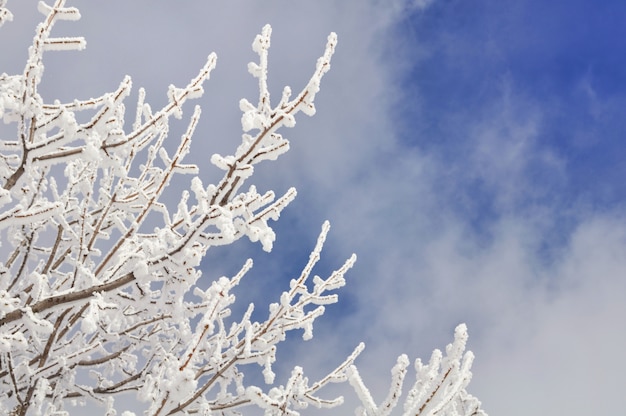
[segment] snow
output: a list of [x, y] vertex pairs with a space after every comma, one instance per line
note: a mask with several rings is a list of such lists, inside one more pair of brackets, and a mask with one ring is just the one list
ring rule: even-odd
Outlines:
[[[243, 315], [234, 314], [235, 290], [253, 264], [249, 259], [235, 276], [214, 278], [206, 290], [199, 288], [200, 262], [210, 247], [232, 244], [244, 236], [271, 252], [276, 236], [271, 224], [297, 195], [293, 187], [278, 197], [272, 190], [260, 194], [252, 182], [257, 163], [274, 160], [289, 150], [289, 142], [278, 130], [295, 126], [298, 113], [315, 114], [314, 99], [329, 66], [338, 38], [332, 32], [313, 73], [295, 98], [290, 87], [284, 87], [279, 104], [272, 107], [267, 82], [271, 27], [267, 24], [252, 43], [259, 60], [247, 66], [258, 82], [258, 104], [242, 99], [239, 103], [243, 135], [233, 154], [211, 156], [211, 162], [223, 172], [218, 183], [204, 185], [197, 165], [185, 164], [201, 110], [196, 105], [182, 137], [170, 138], [170, 119], [183, 117], [188, 101], [200, 98], [217, 60], [213, 53], [185, 87], [168, 86], [166, 105], [153, 111], [140, 90], [132, 127], [125, 123], [125, 102], [133, 86], [130, 77], [124, 77], [115, 91], [84, 101], [46, 103], [38, 89], [44, 73], [44, 51], [80, 50], [86, 46], [83, 37], [51, 37], [56, 21], [80, 19], [78, 10], [58, 0], [53, 7], [40, 1], [38, 8], [46, 17], [38, 27], [23, 74], [0, 77], [0, 116], [16, 130], [15, 138], [0, 147], [4, 188], [0, 193], [0, 231], [4, 250], [0, 265], [0, 361], [0, 412], [27, 405], [29, 414], [63, 414], [72, 404], [68, 397], [94, 401], [106, 407], [109, 415], [117, 412], [116, 394], [134, 390], [137, 400], [147, 402], [149, 414], [191, 413], [209, 414], [212, 409], [227, 409], [253, 404], [268, 414], [297, 415], [310, 404], [329, 408], [342, 402], [343, 398], [321, 399], [317, 391], [330, 383], [349, 380], [363, 402], [367, 414], [386, 414], [398, 404], [409, 358], [401, 355], [393, 370], [388, 398], [377, 407], [354, 365], [362, 345], [318, 381], [310, 382], [299, 365], [294, 367], [287, 381], [280, 385], [274, 370], [278, 345], [286, 339], [288, 331], [301, 330], [304, 341], [312, 338], [314, 323], [338, 297], [335, 291], [346, 284], [344, 277], [357, 260], [354, 254], [326, 278], [313, 274], [331, 225], [325, 222], [305, 267], [285, 292], [269, 304], [267, 317], [258, 321], [250, 304]], [[443, 415], [462, 402], [476, 402], [465, 392], [473, 356], [465, 351], [467, 330], [460, 325], [445, 355], [436, 350], [427, 366], [416, 361], [417, 381], [404, 403], [412, 412], [426, 402]], [[173, 206], [162, 197], [176, 175], [196, 175]], [[260, 368], [265, 384], [260, 388], [243, 379], [248, 365]], [[11, 18], [0, 1], [0, 23]], [[22, 401], [23, 392], [33, 393], [28, 403]]]

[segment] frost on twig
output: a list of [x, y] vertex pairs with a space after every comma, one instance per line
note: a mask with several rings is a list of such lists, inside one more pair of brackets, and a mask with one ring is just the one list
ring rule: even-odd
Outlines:
[[[77, 9], [57, 0], [52, 6], [40, 1], [38, 10], [46, 16], [38, 28], [22, 75], [0, 75], [0, 118], [16, 127], [16, 136], [0, 143], [0, 228], [4, 258], [0, 265], [0, 413], [25, 414], [34, 398], [49, 400], [48, 411], [63, 409], [67, 400], [89, 399], [111, 408], [115, 394], [133, 390], [151, 404], [150, 414], [167, 414], [192, 409], [237, 407], [267, 393], [247, 393], [239, 366], [252, 363], [261, 365], [270, 384], [276, 344], [284, 339], [286, 330], [301, 329], [310, 338], [314, 319], [323, 313], [323, 304], [337, 301], [330, 292], [344, 284], [343, 276], [354, 259], [326, 280], [315, 278], [313, 290], [306, 289], [307, 271], [273, 308], [267, 322], [251, 322], [252, 304], [243, 319], [229, 327], [230, 307], [235, 300], [232, 291], [253, 263], [247, 262], [236, 277], [217, 279], [206, 292], [197, 288], [199, 261], [211, 246], [229, 244], [244, 236], [270, 250], [275, 237], [269, 224], [296, 195], [294, 188], [278, 198], [271, 191], [259, 193], [253, 184], [242, 190], [243, 183], [251, 177], [255, 163], [275, 159], [287, 150], [288, 143], [277, 130], [294, 125], [294, 116], [301, 110], [309, 113], [322, 76], [328, 70], [336, 39], [333, 34], [309, 82], [293, 100], [286, 93], [276, 107], [271, 107], [266, 82], [270, 27], [266, 26], [253, 45], [259, 56], [258, 71], [260, 99], [253, 111], [242, 103], [244, 139], [232, 156], [211, 156], [211, 161], [225, 172], [220, 183], [206, 186], [197, 175], [172, 211], [163, 200], [163, 193], [175, 174], [198, 175], [198, 167], [183, 163], [200, 117], [200, 106], [196, 106], [176, 147], [167, 146], [170, 117], [182, 118], [185, 102], [203, 96], [203, 86], [217, 63], [214, 53], [185, 87], [169, 86], [167, 105], [155, 111], [145, 101], [146, 93], [141, 89], [131, 129], [125, 123], [125, 102], [131, 91], [131, 78], [125, 77], [115, 91], [92, 99], [46, 103], [38, 91], [44, 73], [43, 58], [48, 51], [79, 50], [86, 46], [83, 37], [52, 37], [55, 22], [81, 18]], [[320, 386], [315, 383], [300, 400], [325, 403], [314, 394]], [[0, 23], [12, 18], [1, 0]], [[91, 374], [92, 382], [76, 381], [81, 374]], [[331, 381], [341, 376], [342, 368], [329, 376]], [[163, 221], [154, 227], [156, 217]]]
[[[52, 5], [40, 1], [38, 9], [45, 17], [38, 27], [22, 74], [0, 74], [0, 119], [15, 128], [15, 136], [0, 140], [0, 414], [66, 414], [70, 407], [89, 401], [104, 407], [106, 414], [117, 414], [116, 396], [131, 391], [145, 404], [147, 415], [198, 414], [235, 415], [244, 406], [256, 406], [269, 415], [295, 415], [307, 406], [332, 407], [342, 403], [342, 397], [326, 399], [319, 391], [330, 383], [351, 381], [365, 405], [364, 414], [382, 414], [397, 405], [406, 369], [406, 356], [393, 369], [392, 390], [381, 406], [375, 406], [353, 363], [364, 347], [361, 343], [341, 364], [317, 382], [310, 382], [298, 365], [284, 383], [278, 386], [273, 368], [277, 347], [291, 330], [301, 330], [305, 341], [313, 337], [313, 323], [337, 297], [336, 290], [345, 284], [344, 275], [356, 261], [354, 255], [326, 279], [311, 274], [320, 256], [329, 226], [326, 222], [304, 270], [270, 306], [265, 320], [254, 321], [252, 303], [242, 316], [232, 316], [231, 309], [236, 300], [233, 291], [253, 264], [249, 259], [235, 276], [198, 284], [201, 273], [197, 266], [210, 247], [232, 244], [243, 236], [271, 251], [275, 236], [270, 224], [295, 197], [295, 188], [278, 197], [271, 191], [259, 192], [253, 184], [243, 185], [253, 176], [255, 164], [281, 156], [290, 146], [278, 130], [295, 126], [297, 113], [315, 114], [314, 100], [338, 42], [332, 33], [309, 81], [295, 96], [288, 86], [273, 106], [267, 84], [271, 27], [266, 25], [252, 43], [259, 62], [249, 63], [248, 70], [259, 81], [258, 103], [241, 100], [243, 138], [232, 155], [212, 155], [209, 160], [224, 173], [219, 183], [204, 185], [197, 166], [185, 163], [202, 110], [196, 104], [181, 137], [170, 138], [170, 118], [182, 118], [188, 101], [202, 97], [204, 84], [217, 64], [213, 53], [187, 85], [167, 88], [168, 103], [154, 111], [146, 101], [146, 91], [139, 89], [132, 123], [126, 123], [126, 100], [132, 92], [131, 77], [125, 77], [114, 91], [84, 100], [46, 102], [39, 92], [45, 53], [85, 48], [83, 37], [52, 37], [56, 21], [80, 19], [78, 8], [65, 6], [65, 0], [55, 0]], [[465, 391], [471, 358], [459, 358], [465, 344], [461, 332], [448, 352], [449, 361], [434, 355], [429, 366], [417, 365], [418, 381], [409, 395], [405, 409], [440, 412], [477, 404]], [[170, 206], [163, 195], [175, 175], [191, 175], [190, 187], [182, 191], [178, 202]], [[265, 379], [263, 387], [250, 385], [244, 376], [257, 369]], [[13, 17], [0, 1], [0, 25]]]
[[[481, 403], [465, 390], [472, 376], [470, 369], [474, 357], [472, 353], [465, 350], [468, 336], [466, 326], [462, 324], [456, 328], [454, 342], [447, 346], [445, 357], [439, 349], [434, 351], [428, 364], [424, 365], [419, 358], [415, 362], [416, 381], [404, 400], [403, 415], [436, 416], [486, 416], [485, 412], [480, 408]], [[357, 410], [357, 415], [368, 416], [389, 416], [398, 403], [402, 393], [403, 385], [409, 362], [407, 356], [403, 355], [398, 358], [397, 364], [392, 368], [392, 381], [388, 395], [381, 405], [377, 406], [365, 385], [356, 367], [351, 366], [348, 373], [350, 383], [354, 388], [363, 406]]]
[[4, 7], [6, 4], [6, 0], [0, 0], [0, 26], [1, 26], [7, 21], [11, 21], [13, 17], [11, 13], [8, 9]]

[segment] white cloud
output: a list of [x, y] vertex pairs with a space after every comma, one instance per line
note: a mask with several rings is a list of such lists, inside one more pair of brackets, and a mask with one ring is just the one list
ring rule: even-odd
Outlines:
[[431, 5], [434, 1], [435, 0], [414, 0], [413, 2], [413, 6], [418, 8], [420, 9], [424, 9]]
[[599, 216], [583, 222], [574, 233], [558, 261], [550, 267], [539, 271], [543, 276], [540, 289], [530, 292], [523, 288], [520, 294], [526, 299], [525, 303], [510, 306], [509, 332], [496, 328], [491, 337], [480, 340], [477, 349], [483, 351], [477, 360], [474, 387], [477, 394], [489, 392], [492, 413], [518, 415], [533, 413], [550, 414], [571, 414], [610, 413], [626, 403], [619, 391], [620, 380], [626, 368], [626, 363], [621, 357], [626, 340], [621, 321], [626, 312], [626, 227], [623, 216]]

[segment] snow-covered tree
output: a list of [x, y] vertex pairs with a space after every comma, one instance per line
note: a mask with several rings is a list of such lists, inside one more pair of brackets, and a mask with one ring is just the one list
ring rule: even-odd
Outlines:
[[[328, 375], [312, 383], [297, 366], [287, 380], [276, 381], [272, 366], [276, 359], [276, 348], [290, 330], [303, 330], [305, 340], [311, 338], [314, 320], [324, 313], [324, 305], [337, 302], [336, 289], [344, 285], [344, 276], [356, 260], [354, 255], [326, 279], [311, 275], [330, 225], [325, 223], [307, 264], [285, 292], [278, 294], [260, 322], [252, 320], [253, 304], [240, 316], [232, 316], [233, 291], [253, 264], [247, 259], [236, 276], [217, 279], [201, 290], [199, 263], [210, 247], [230, 244], [245, 236], [270, 252], [275, 235], [268, 221], [276, 219], [297, 193], [293, 188], [277, 198], [272, 191], [260, 192], [249, 183], [257, 163], [274, 160], [289, 149], [289, 143], [278, 131], [295, 125], [296, 114], [314, 115], [314, 101], [338, 40], [332, 33], [310, 79], [296, 95], [286, 86], [278, 102], [273, 105], [266, 85], [271, 28], [266, 25], [252, 43], [259, 60], [247, 66], [251, 75], [258, 79], [259, 95], [256, 105], [243, 98], [240, 102], [244, 135], [232, 155], [213, 155], [209, 160], [224, 173], [217, 184], [204, 184], [197, 166], [184, 163], [201, 112], [196, 105], [183, 135], [169, 138], [169, 118], [181, 118], [186, 101], [201, 98], [204, 86], [217, 62], [214, 53], [186, 87], [169, 86], [167, 105], [155, 111], [145, 101], [145, 92], [140, 88], [132, 119], [127, 123], [125, 103], [131, 92], [131, 78], [125, 77], [115, 91], [93, 98], [68, 102], [45, 102], [38, 90], [44, 72], [43, 59], [47, 51], [80, 50], [86, 46], [82, 37], [54, 37], [51, 32], [57, 21], [80, 19], [78, 10], [58, 0], [52, 6], [40, 1], [39, 10], [45, 17], [37, 29], [23, 73], [15, 75], [0, 74], [0, 118], [14, 128], [15, 137], [0, 137], [0, 415], [70, 415], [79, 403], [95, 402], [112, 415], [121, 410], [115, 400], [122, 393], [132, 393], [147, 415], [198, 414], [236, 414], [254, 406], [269, 415], [295, 415], [307, 406], [332, 407], [342, 403], [342, 397], [327, 399], [318, 392], [328, 384], [349, 381], [362, 403], [359, 415], [388, 415], [401, 401], [409, 360], [402, 355], [392, 371], [391, 387], [385, 400], [377, 406], [360, 377], [354, 361], [364, 347], [360, 345]], [[465, 351], [467, 329], [461, 324], [444, 354], [436, 349], [427, 365], [415, 361], [416, 381], [402, 400], [404, 415], [483, 415], [479, 402], [464, 390], [471, 377], [472, 354]], [[167, 204], [163, 195], [174, 175], [191, 175], [189, 189], [183, 191], [178, 204]], [[244, 376], [258, 367], [266, 384], [252, 386]], [[0, 25], [12, 19], [4, 0], [0, 0]]]

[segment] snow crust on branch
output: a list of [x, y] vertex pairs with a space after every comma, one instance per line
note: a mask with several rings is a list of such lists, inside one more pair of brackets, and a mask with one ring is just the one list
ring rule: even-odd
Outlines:
[[[472, 353], [465, 350], [468, 337], [466, 325], [461, 323], [456, 329], [454, 341], [446, 347], [445, 357], [440, 350], [434, 350], [429, 363], [425, 366], [419, 358], [415, 362], [416, 380], [405, 398], [403, 408], [403, 415], [433, 416], [437, 415], [456, 416], [471, 415], [486, 416], [485, 412], [480, 408], [481, 403], [465, 390], [472, 377], [470, 369], [474, 357]], [[398, 404], [403, 391], [403, 386], [409, 363], [407, 355], [401, 355], [391, 371], [392, 378], [388, 394], [384, 401], [378, 407], [363, 381], [356, 367], [352, 365], [348, 371], [349, 382], [354, 388], [363, 406], [356, 410], [356, 414], [362, 416], [386, 416], [391, 414]]]
[[[278, 346], [288, 331], [301, 330], [304, 341], [313, 338], [313, 324], [338, 297], [335, 291], [346, 284], [344, 277], [356, 260], [355, 254], [326, 278], [312, 275], [330, 227], [326, 221], [304, 270], [270, 306], [264, 320], [253, 320], [254, 304], [250, 304], [242, 316], [233, 316], [234, 292], [254, 263], [248, 259], [236, 275], [217, 279], [201, 290], [199, 263], [210, 247], [231, 244], [244, 236], [270, 252], [276, 236], [270, 224], [297, 195], [293, 188], [278, 198], [273, 191], [259, 192], [254, 184], [243, 185], [253, 177], [255, 164], [277, 158], [289, 149], [289, 142], [277, 131], [295, 126], [297, 113], [315, 114], [314, 99], [330, 64], [338, 38], [331, 34], [307, 84], [292, 98], [291, 88], [285, 87], [277, 104], [272, 106], [267, 83], [271, 26], [265, 26], [251, 45], [259, 60], [247, 66], [251, 75], [258, 79], [259, 102], [240, 101], [243, 136], [233, 155], [211, 155], [210, 162], [224, 172], [219, 183], [204, 185], [197, 166], [185, 163], [201, 113], [200, 105], [194, 107], [183, 135], [170, 139], [170, 118], [183, 118], [189, 100], [201, 98], [217, 59], [214, 53], [186, 86], [168, 86], [168, 103], [155, 111], [146, 103], [146, 91], [139, 89], [132, 126], [127, 127], [125, 101], [132, 91], [131, 77], [125, 77], [114, 91], [84, 100], [45, 102], [38, 90], [44, 71], [44, 51], [81, 50], [87, 45], [82, 37], [51, 37], [56, 21], [80, 19], [78, 10], [58, 0], [52, 5], [39, 1], [38, 10], [46, 17], [37, 28], [23, 73], [15, 75], [0, 74], [0, 119], [15, 126], [15, 139], [0, 140], [0, 414], [67, 414], [73, 405], [92, 400], [111, 414], [117, 414], [115, 398], [121, 393], [134, 391], [138, 400], [145, 402], [147, 415], [200, 414], [237, 414], [245, 406], [256, 406], [269, 415], [295, 415], [310, 405], [327, 408], [342, 404], [343, 397], [323, 398], [318, 392], [329, 384], [350, 381], [365, 406], [360, 414], [383, 414], [397, 405], [409, 360], [402, 355], [392, 373], [392, 386], [386, 400], [378, 408], [357, 372], [355, 361], [365, 346], [360, 343], [348, 357], [319, 381], [311, 382], [297, 365], [283, 384], [277, 384], [273, 367]], [[416, 361], [417, 381], [404, 401], [406, 414], [480, 415], [479, 403], [464, 391], [470, 377], [471, 353], [463, 354], [467, 332], [460, 326], [445, 358], [437, 351], [426, 366]], [[163, 195], [175, 174], [193, 176], [176, 206], [168, 206]], [[244, 376], [258, 369], [266, 385], [250, 385]], [[0, 0], [0, 25], [13, 17]], [[175, 139], [177, 146], [164, 146]]]
[[13, 17], [12, 13], [5, 7], [4, 7], [6, 4], [6, 0], [0, 0], [0, 28], [5, 22], [10, 21], [12, 21]]

